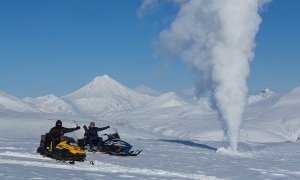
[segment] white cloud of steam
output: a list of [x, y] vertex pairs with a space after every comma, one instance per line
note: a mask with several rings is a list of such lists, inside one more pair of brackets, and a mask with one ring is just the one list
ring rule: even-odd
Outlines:
[[247, 79], [249, 72], [249, 62], [253, 59], [254, 55], [253, 50], [255, 46], [255, 37], [261, 23], [261, 19], [258, 13], [265, 3], [271, 2], [268, 0], [189, 0], [179, 1], [175, 1], [180, 4], [180, 9], [176, 17], [169, 28], [162, 31], [159, 36], [159, 47], [172, 54], [178, 55], [196, 71], [199, 75], [196, 81], [201, 83], [196, 85], [201, 92], [204, 89], [212, 94], [214, 105], [218, 112], [220, 121], [226, 137], [232, 150], [237, 150], [240, 128], [244, 112], [247, 102], [248, 87], [247, 86]]

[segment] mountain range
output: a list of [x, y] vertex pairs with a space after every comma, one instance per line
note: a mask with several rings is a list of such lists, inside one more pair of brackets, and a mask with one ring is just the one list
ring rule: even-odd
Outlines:
[[[196, 101], [192, 103], [174, 92], [160, 93], [144, 85], [142, 85], [133, 90], [123, 85], [106, 75], [96, 77], [86, 85], [79, 89], [67, 95], [61, 97], [51, 94], [35, 98], [31, 97], [20, 99], [5, 92], [0, 92], [0, 109], [21, 112], [51, 113], [80, 114], [96, 116], [101, 115], [101, 116], [135, 109], [157, 109], [178, 106], [186, 106], [194, 104]], [[255, 102], [271, 96], [275, 93], [265, 87], [259, 95], [249, 97], [249, 102]]]
[[[186, 99], [174, 92], [160, 93], [145, 86], [144, 85], [134, 90], [123, 85], [114, 80], [107, 75], [103, 75], [95, 78], [90, 82], [78, 90], [62, 97], [58, 97], [52, 94], [36, 98], [28, 97], [21, 99], [4, 92], [0, 92], [0, 112], [10, 112], [5, 114], [22, 113], [30, 113], [45, 117], [67, 116], [78, 117], [89, 117], [100, 120], [105, 118], [107, 122], [123, 127], [129, 127], [152, 134], [157, 134], [179, 138], [203, 140], [222, 140], [223, 136], [221, 128], [219, 124], [216, 111], [210, 107], [209, 98], [203, 97], [199, 99], [192, 98]], [[247, 106], [241, 131], [241, 140], [248, 141], [272, 142], [277, 141], [294, 141], [300, 135], [300, 86], [288, 92], [280, 94], [275, 93], [265, 87], [260, 94], [249, 96]], [[0, 114], [0, 119], [4, 118]]]
[[74, 92], [62, 97], [58, 97], [52, 94], [34, 98], [28, 97], [21, 99], [7, 93], [3, 92], [0, 93], [0, 109], [4, 109], [12, 111], [23, 112], [60, 113], [72, 114], [76, 114], [103, 115], [114, 112], [122, 111], [131, 109], [137, 107], [141, 106], [155, 99], [155, 97], [146, 94], [140, 93], [128, 88], [112, 79], [107, 75], [103, 75], [95, 78], [85, 86]]

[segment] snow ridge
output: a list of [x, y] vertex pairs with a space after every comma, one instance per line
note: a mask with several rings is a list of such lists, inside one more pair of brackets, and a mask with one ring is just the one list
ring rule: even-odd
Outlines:
[[1, 91], [0, 92], [0, 109], [4, 109], [13, 111], [22, 112], [38, 112], [38, 110], [33, 106], [29, 104], [28, 104], [20, 99], [14, 96], [8, 94], [8, 93]]
[[37, 107], [40, 111], [50, 113], [61, 113], [76, 114], [74, 109], [73, 109], [72, 105], [67, 103], [67, 102], [60, 98], [52, 94], [44, 96], [35, 98], [27, 97], [23, 99], [26, 102], [33, 105], [33, 106]]
[[156, 96], [156, 97], [161, 95], [163, 93], [161, 93], [150, 88], [145, 85], [142, 85], [138, 86], [136, 89], [135, 87], [135, 91], [139, 93], [148, 95], [152, 96]]

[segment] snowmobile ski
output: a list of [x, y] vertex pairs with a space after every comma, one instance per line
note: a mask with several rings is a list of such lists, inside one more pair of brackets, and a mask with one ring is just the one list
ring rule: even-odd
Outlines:
[[119, 152], [121, 153], [112, 152], [108, 153], [111, 155], [122, 156], [135, 156], [139, 155], [142, 151], [143, 150], [138, 150], [134, 151], [129, 151], [129, 153], [125, 153]]

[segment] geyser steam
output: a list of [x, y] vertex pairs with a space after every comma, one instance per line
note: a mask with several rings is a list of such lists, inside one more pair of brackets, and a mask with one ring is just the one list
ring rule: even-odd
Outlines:
[[[255, 37], [258, 30], [261, 19], [259, 15], [259, 9], [270, 0], [172, 0], [180, 5], [180, 9], [176, 17], [169, 28], [162, 31], [159, 37], [159, 45], [170, 53], [178, 55], [187, 63], [199, 74], [197, 81], [202, 83], [196, 86], [201, 87], [201, 91], [205, 90], [211, 93], [215, 108], [218, 112], [219, 117], [225, 136], [230, 144], [230, 148], [235, 151], [237, 150], [240, 128], [244, 112], [247, 102], [247, 96], [248, 90], [247, 83], [247, 79], [249, 72], [249, 62], [253, 59], [254, 55], [253, 50], [255, 46]], [[157, 3], [155, 0], [145, 0], [143, 8], [150, 5], [150, 2]]]

